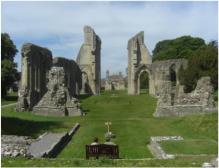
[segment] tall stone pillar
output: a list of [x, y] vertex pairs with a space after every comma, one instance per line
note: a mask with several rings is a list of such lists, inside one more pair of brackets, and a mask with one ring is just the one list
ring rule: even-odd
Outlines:
[[98, 35], [96, 35], [95, 31], [89, 26], [85, 26], [84, 29], [84, 42], [81, 47], [77, 58], [77, 62], [80, 67], [82, 72], [87, 74], [88, 78], [88, 85], [89, 89], [87, 89], [87, 94], [92, 94], [96, 95], [100, 93], [101, 82], [101, 72], [100, 74], [101, 68], [100, 62], [101, 58], [101, 40]]

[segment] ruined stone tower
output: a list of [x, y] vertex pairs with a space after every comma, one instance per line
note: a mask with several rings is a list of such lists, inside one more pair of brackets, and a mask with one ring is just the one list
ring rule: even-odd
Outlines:
[[146, 71], [149, 73], [149, 77], [151, 75], [149, 71], [150, 68], [149, 68], [152, 63], [152, 60], [148, 50], [144, 43], [144, 32], [142, 31], [140, 32], [129, 40], [127, 50], [128, 48], [128, 94], [135, 95], [135, 94], [139, 94], [139, 77], [142, 71]]
[[85, 26], [84, 29], [84, 42], [81, 47], [79, 53], [77, 57], [77, 62], [81, 69], [82, 73], [82, 86], [81, 93], [90, 94], [99, 94], [100, 92], [101, 68], [100, 64], [101, 58], [101, 51], [100, 53], [101, 47], [101, 40], [98, 35], [96, 35], [95, 31], [89, 26]]
[[47, 90], [46, 83], [49, 69], [51, 68], [52, 64], [52, 53], [51, 51], [47, 49], [30, 43], [25, 43], [27, 44], [24, 44], [21, 50], [21, 65], [22, 69], [21, 76], [21, 80], [19, 88], [19, 96], [17, 106], [17, 111], [33, 110], [31, 109], [34, 107], [46, 92]]

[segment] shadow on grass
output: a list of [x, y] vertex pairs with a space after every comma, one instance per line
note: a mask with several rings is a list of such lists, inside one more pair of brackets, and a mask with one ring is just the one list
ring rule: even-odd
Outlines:
[[13, 96], [9, 95], [5, 97], [4, 96], [3, 100], [8, 101], [17, 101], [18, 97], [19, 96]]
[[76, 97], [80, 100], [83, 100], [92, 96], [91, 94], [81, 94], [83, 95], [78, 95], [78, 97]]
[[91, 111], [87, 109], [82, 109], [83, 113], [86, 115]]
[[53, 128], [60, 126], [61, 126], [61, 122], [49, 121], [35, 121], [27, 120], [11, 117], [1, 117], [1, 133], [7, 135], [13, 135], [28, 136], [37, 137], [39, 133], [42, 133], [52, 129]]

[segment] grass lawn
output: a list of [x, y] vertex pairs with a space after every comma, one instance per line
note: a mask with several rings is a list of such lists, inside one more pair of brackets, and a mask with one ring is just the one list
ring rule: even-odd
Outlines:
[[185, 141], [181, 141], [171, 142], [172, 141], [161, 142], [161, 145], [166, 152], [170, 154], [217, 154], [217, 141], [211, 140], [183, 140]]
[[[98, 96], [90, 96], [92, 97], [81, 96], [82, 109], [87, 113], [84, 117], [52, 117], [38, 116], [34, 115], [29, 112], [20, 113], [14, 112], [14, 107], [10, 107], [2, 109], [2, 134], [9, 134], [26, 135], [34, 137], [38, 136], [46, 131], [56, 132], [69, 131], [77, 121], [81, 126], [72, 140], [60, 154], [57, 159], [53, 160], [47, 159], [33, 159], [29, 160], [22, 158], [11, 159], [9, 158], [3, 158], [2, 161], [3, 166], [13, 166], [17, 164], [17, 166], [93, 166], [169, 166], [199, 166], [205, 161], [210, 160], [212, 156], [198, 157], [179, 157], [173, 160], [127, 160], [128, 159], [138, 159], [153, 158], [147, 147], [150, 136], [179, 135], [185, 139], [184, 143], [175, 142], [173, 143], [162, 144], [167, 151], [181, 153], [196, 154], [216, 154], [217, 144], [217, 113], [205, 115], [197, 115], [182, 117], [155, 118], [151, 115], [155, 112], [156, 103], [156, 99], [146, 94], [142, 94], [138, 96], [129, 96], [123, 91], [116, 91], [112, 92], [105, 92]], [[92, 160], [88, 161], [84, 160], [85, 156], [85, 144], [90, 144], [94, 137], [98, 137], [100, 142], [104, 142], [104, 135], [107, 129], [104, 124], [107, 120], [112, 122], [111, 131], [117, 136], [113, 141], [119, 145], [120, 157], [125, 160], [121, 160], [115, 161], [102, 159], [98, 160]], [[203, 144], [210, 144], [209, 147], [203, 147]], [[176, 150], [172, 145], [177, 146]], [[183, 149], [186, 145], [187, 149]], [[196, 141], [201, 142], [196, 144]]]

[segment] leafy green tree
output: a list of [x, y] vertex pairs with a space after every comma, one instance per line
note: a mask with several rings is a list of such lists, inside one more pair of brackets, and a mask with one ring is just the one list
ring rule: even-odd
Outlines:
[[147, 72], [143, 72], [140, 77], [140, 89], [148, 89], [149, 87], [149, 77]]
[[17, 66], [15, 62], [14, 64], [14, 58], [16, 54], [18, 51], [16, 48], [15, 44], [13, 42], [10, 38], [10, 36], [6, 33], [1, 33], [1, 89], [2, 97], [5, 97], [7, 93], [7, 91], [17, 79], [18, 77], [18, 73], [16, 68]]
[[178, 38], [170, 40], [164, 40], [157, 43], [154, 50], [152, 51], [153, 53], [153, 61], [158, 60], [176, 59], [181, 58], [188, 58], [192, 56], [193, 52], [202, 46], [206, 45], [205, 44], [204, 40], [200, 38], [197, 38], [189, 36], [183, 36]]
[[213, 85], [215, 90], [219, 89], [218, 88], [218, 49], [217, 42], [215, 41], [211, 41], [210, 43], [201, 47], [195, 51], [193, 52], [192, 56], [188, 58], [188, 68], [184, 70], [180, 67], [179, 74], [179, 79], [181, 84], [185, 85], [184, 89], [185, 89], [186, 92], [190, 92], [196, 87], [197, 81], [200, 77], [205, 76], [210, 76], [211, 78], [211, 82]]

